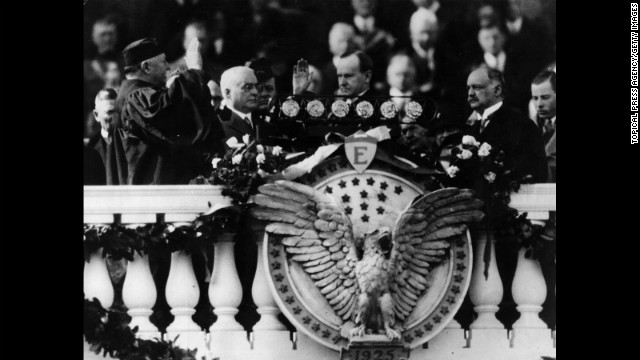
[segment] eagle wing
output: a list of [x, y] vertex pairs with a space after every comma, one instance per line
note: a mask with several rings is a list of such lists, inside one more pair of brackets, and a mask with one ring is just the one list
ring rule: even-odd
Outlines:
[[409, 205], [397, 220], [392, 236], [393, 246], [390, 258], [390, 289], [393, 305], [396, 315], [400, 320], [404, 321], [414, 309], [418, 300], [425, 292], [428, 286], [426, 279], [431, 270], [447, 258], [451, 240], [462, 234], [466, 233], [468, 223], [480, 221], [485, 216], [481, 210], [483, 202], [475, 198], [475, 193], [470, 189], [446, 188], [429, 193], [419, 198]]
[[284, 180], [280, 180], [272, 184], [265, 184], [258, 188], [259, 194], [255, 195], [254, 200], [257, 206], [251, 209], [253, 217], [267, 221], [266, 232], [281, 237], [286, 250], [292, 260], [300, 263], [337, 315], [346, 321], [352, 316], [359, 290], [355, 275], [355, 267], [357, 256], [353, 240], [352, 225], [345, 213], [336, 203], [334, 199], [306, 185]]

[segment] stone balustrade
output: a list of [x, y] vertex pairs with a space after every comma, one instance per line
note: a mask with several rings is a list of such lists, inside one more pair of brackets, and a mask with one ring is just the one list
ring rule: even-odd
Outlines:
[[[180, 334], [177, 344], [186, 348], [198, 348], [198, 358], [243, 359], [279, 360], [292, 359], [339, 359], [339, 353], [321, 345], [300, 332], [289, 333], [277, 317], [279, 309], [267, 285], [262, 255], [263, 240], [258, 240], [258, 263], [251, 294], [261, 318], [248, 335], [235, 319], [243, 294], [234, 258], [234, 239], [230, 233], [219, 238], [214, 247], [214, 263], [208, 288], [200, 289], [195, 278], [190, 256], [182, 252], [174, 252], [171, 257], [170, 273], [165, 289], [157, 289], [150, 272], [148, 255], [135, 254], [134, 261], [128, 263], [123, 289], [123, 301], [132, 319], [131, 326], [139, 326], [139, 336], [147, 338], [166, 336], [171, 339]], [[555, 357], [555, 329], [549, 329], [539, 316], [547, 291], [538, 261], [525, 258], [524, 251], [520, 251], [516, 272], [511, 289], [504, 289], [497, 266], [493, 260], [487, 279], [483, 274], [484, 266], [482, 260], [487, 238], [479, 235], [474, 240], [474, 265], [471, 285], [468, 293], [477, 316], [468, 329], [464, 329], [454, 320], [439, 334], [422, 347], [412, 350], [411, 359], [472, 359], [476, 360], [523, 359], [539, 360], [541, 356]], [[182, 186], [84, 186], [84, 224], [105, 225], [117, 221], [125, 226], [134, 227], [162, 219], [166, 222], [178, 225], [190, 222], [210, 208], [229, 205], [229, 199], [221, 195], [221, 187], [205, 185]], [[520, 191], [512, 196], [511, 206], [528, 214], [530, 219], [537, 221], [548, 220], [550, 211], [556, 211], [555, 184], [524, 185]], [[112, 306], [114, 291], [100, 250], [85, 264], [84, 275], [85, 296], [98, 298], [105, 307]], [[159, 291], [164, 293], [175, 319], [168, 327], [166, 334], [161, 334], [149, 319]], [[201, 292], [206, 293], [218, 319], [206, 332], [191, 320]], [[495, 316], [505, 291], [511, 291], [520, 316], [509, 331]], [[90, 352], [85, 341], [85, 359], [104, 358]], [[255, 228], [257, 239], [263, 239], [264, 230]]]

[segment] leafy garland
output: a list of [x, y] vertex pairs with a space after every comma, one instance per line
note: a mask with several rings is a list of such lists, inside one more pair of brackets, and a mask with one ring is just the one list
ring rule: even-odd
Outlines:
[[[198, 360], [196, 357], [197, 349], [189, 350], [182, 349], [174, 344], [178, 337], [171, 341], [159, 339], [149, 340], [136, 338], [137, 327], [131, 329], [128, 325], [130, 317], [123, 312], [107, 310], [103, 308], [99, 300], [95, 298], [91, 300], [84, 299], [84, 335], [87, 342], [91, 345], [90, 349], [98, 355], [102, 352], [104, 357], [108, 355], [122, 360]], [[200, 360], [205, 360], [206, 356], [202, 356]]]
[[[478, 197], [485, 202], [485, 228], [494, 230], [496, 240], [505, 241], [516, 241], [526, 249], [525, 258], [538, 259], [551, 250], [555, 253], [555, 232], [556, 226], [554, 217], [543, 226], [532, 224], [531, 220], [527, 219], [527, 212], [519, 215], [517, 210], [509, 206], [512, 192], [518, 192], [522, 183], [530, 183], [532, 179], [531, 175], [516, 177], [513, 170], [505, 165], [506, 159], [504, 151], [485, 142], [481, 144], [472, 136], [463, 136], [461, 143], [451, 149], [451, 164], [446, 170], [448, 177], [443, 178], [443, 183], [450, 186], [475, 188]], [[485, 267], [484, 274], [488, 277], [488, 269], [490, 262], [490, 253], [491, 239], [488, 240], [484, 254]]]
[[161, 223], [146, 224], [135, 229], [130, 229], [118, 223], [106, 226], [90, 225], [84, 225], [84, 261], [89, 262], [91, 255], [102, 248], [102, 257], [108, 257], [114, 260], [119, 260], [123, 258], [133, 262], [134, 252], [138, 252], [141, 255], [156, 252], [162, 252], [167, 250], [171, 252], [184, 251], [189, 254], [200, 251], [209, 243], [215, 242], [219, 234], [227, 232], [235, 232], [239, 218], [238, 208], [231, 207], [219, 210], [214, 213], [206, 213], [196, 218], [191, 224], [178, 227], [171, 224]]
[[[451, 153], [453, 160], [447, 170], [448, 178], [442, 179], [444, 185], [478, 189], [478, 197], [485, 201], [486, 223], [487, 227], [495, 230], [497, 240], [516, 239], [526, 250], [525, 257], [537, 259], [551, 249], [555, 254], [555, 216], [543, 226], [532, 224], [525, 213], [518, 215], [517, 211], [509, 206], [511, 193], [519, 191], [521, 183], [527, 182], [528, 178], [514, 179], [512, 171], [504, 166], [505, 152], [486, 143], [480, 144], [472, 136], [464, 136], [461, 144], [453, 148]], [[143, 253], [169, 250], [173, 252], [182, 250], [189, 253], [202, 250], [204, 245], [215, 240], [217, 235], [226, 232], [236, 232], [241, 210], [237, 206], [201, 215], [188, 225], [178, 227], [163, 223], [147, 224], [131, 230], [118, 223], [107, 226], [84, 225], [84, 261], [89, 261], [91, 254], [102, 248], [102, 257], [108, 256], [116, 260], [124, 258], [133, 262], [134, 252]], [[190, 184], [203, 184], [226, 185], [221, 195], [231, 197], [234, 204], [245, 206], [258, 187], [269, 180], [277, 179], [280, 173], [291, 163], [278, 146], [268, 151], [245, 135], [241, 144], [233, 137], [227, 143], [229, 150], [224, 157], [212, 160], [213, 170], [210, 177], [198, 176]], [[125, 313], [105, 310], [97, 299], [90, 301], [85, 299], [85, 338], [91, 345], [92, 351], [124, 360], [144, 360], [149, 359], [172, 360], [195, 360], [196, 350], [184, 350], [174, 345], [174, 341], [136, 339], [137, 327], [132, 329], [127, 325], [130, 318]], [[487, 242], [485, 253], [485, 278], [488, 273], [491, 240]]]

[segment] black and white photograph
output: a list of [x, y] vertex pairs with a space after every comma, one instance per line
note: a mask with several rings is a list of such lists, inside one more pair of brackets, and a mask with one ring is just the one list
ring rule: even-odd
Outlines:
[[[157, 360], [556, 360], [556, 0], [83, 0], [83, 231], [84, 359]], [[631, 141], [637, 143], [637, 33], [637, 5], [631, 5], [632, 71]]]

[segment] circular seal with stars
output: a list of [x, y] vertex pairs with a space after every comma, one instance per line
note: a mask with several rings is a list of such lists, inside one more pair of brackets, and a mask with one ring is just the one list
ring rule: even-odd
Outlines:
[[[302, 177], [298, 181], [319, 190], [332, 197], [344, 211], [352, 223], [354, 236], [361, 236], [375, 228], [387, 226], [393, 229], [400, 214], [416, 197], [436, 189], [425, 177], [401, 171], [375, 159], [364, 173], [358, 174], [345, 157], [336, 157], [324, 162]], [[320, 344], [338, 351], [348, 345], [348, 339], [341, 335], [340, 330], [345, 323], [333, 310], [300, 264], [291, 260], [279, 239], [269, 236], [264, 246], [262, 255], [267, 265], [267, 279], [276, 295], [275, 299], [283, 313], [298, 329]], [[471, 241], [468, 232], [453, 239], [448, 252], [448, 260], [433, 269], [426, 278], [430, 289], [417, 299], [415, 307], [405, 320], [402, 341], [411, 348], [415, 348], [430, 340], [447, 326], [463, 302], [470, 283], [472, 263]]]
[[324, 113], [325, 109], [325, 108], [321, 101], [317, 100], [312, 100], [307, 104], [306, 109], [309, 114], [313, 117], [319, 117]]
[[406, 114], [410, 119], [415, 120], [421, 115], [423, 111], [422, 107], [419, 103], [415, 101], [411, 101], [405, 105], [405, 110]]
[[356, 106], [356, 113], [361, 117], [365, 119], [369, 118], [373, 115], [374, 111], [373, 105], [368, 101], [360, 101]]
[[349, 105], [343, 100], [339, 99], [335, 101], [334, 101], [331, 107], [332, 113], [337, 117], [341, 118], [345, 117], [348, 113], [349, 109]]
[[393, 118], [397, 115], [398, 111], [396, 105], [391, 101], [386, 101], [381, 105], [380, 110], [384, 118], [389, 119]]
[[284, 114], [289, 117], [295, 117], [299, 113], [300, 107], [297, 101], [293, 100], [294, 99], [289, 99], [282, 103], [282, 104], [281, 108]]

